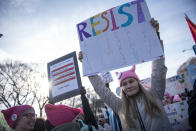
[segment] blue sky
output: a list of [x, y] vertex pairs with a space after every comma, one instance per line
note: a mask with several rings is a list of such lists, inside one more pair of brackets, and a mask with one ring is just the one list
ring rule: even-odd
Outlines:
[[[71, 52], [80, 50], [78, 37], [76, 28], [76, 24], [89, 18], [94, 15], [116, 6], [129, 2], [131, 0], [93, 0], [95, 1], [87, 0], [40, 0], [0, 0], [0, 32], [4, 35], [0, 40], [0, 60], [8, 57], [9, 58], [31, 62], [43, 63], [46, 69], [46, 63]], [[163, 39], [165, 48], [166, 65], [168, 68], [167, 78], [176, 74], [178, 67], [190, 57], [195, 55], [192, 49], [183, 53], [182, 50], [187, 49], [191, 49], [194, 42], [187, 24], [184, 17], [185, 12], [193, 22], [196, 23], [196, 0], [146, 0], [149, 9], [152, 16], [159, 21], [161, 38]], [[151, 61], [146, 63], [137, 65], [136, 71], [141, 79], [149, 77], [151, 73]], [[125, 70], [129, 68], [120, 69], [116, 70]], [[87, 78], [83, 78], [85, 82]]]

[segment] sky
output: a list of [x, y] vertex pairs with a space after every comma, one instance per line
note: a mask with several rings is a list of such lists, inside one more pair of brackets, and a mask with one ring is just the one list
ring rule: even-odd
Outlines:
[[[77, 24], [95, 15], [113, 7], [129, 2], [131, 0], [54, 0], [0, 0], [0, 32], [3, 36], [0, 40], [0, 60], [8, 58], [16, 60], [21, 60], [27, 62], [41, 63], [46, 70], [47, 66], [47, 63], [55, 59], [65, 55], [73, 51], [79, 52], [80, 50], [79, 41], [77, 33], [76, 24]], [[166, 65], [168, 68], [167, 77], [175, 76], [179, 66], [189, 58], [195, 56], [191, 46], [194, 45], [194, 41], [184, 17], [185, 12], [193, 22], [196, 23], [196, 0], [146, 0], [151, 16], [158, 20], [160, 25], [160, 31], [161, 39], [163, 39], [165, 50]], [[136, 65], [136, 72], [141, 79], [150, 77], [151, 71], [151, 62], [148, 62], [141, 64]], [[130, 67], [119, 69], [111, 72], [114, 79], [114, 82], [110, 84], [114, 91], [118, 85], [117, 80], [114, 74], [115, 71], [123, 71], [129, 69]], [[82, 77], [82, 81], [84, 86], [90, 86], [87, 78]], [[82, 76], [82, 64], [79, 62], [80, 71]], [[182, 52], [182, 50], [187, 50], [186, 52]]]

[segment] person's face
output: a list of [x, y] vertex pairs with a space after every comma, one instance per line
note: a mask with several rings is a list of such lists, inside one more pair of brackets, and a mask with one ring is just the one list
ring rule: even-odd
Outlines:
[[137, 94], [139, 90], [139, 85], [137, 80], [133, 78], [129, 77], [131, 78], [127, 78], [122, 81], [121, 85], [122, 89], [127, 96], [131, 96]]
[[34, 130], [34, 127], [36, 119], [35, 111], [34, 110], [30, 110], [26, 112], [21, 116], [21, 117], [17, 123], [17, 127], [18, 126], [22, 129], [28, 131], [32, 130], [33, 128]]

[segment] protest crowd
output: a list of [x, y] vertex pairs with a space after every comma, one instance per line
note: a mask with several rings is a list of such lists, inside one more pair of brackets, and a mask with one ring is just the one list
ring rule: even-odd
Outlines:
[[[119, 81], [119, 84], [121, 91], [120, 97], [116, 96], [107, 85], [110, 83], [106, 83], [101, 79], [100, 75], [92, 75], [88, 77], [95, 91], [104, 102], [104, 111], [99, 111], [101, 112], [98, 116], [94, 116], [90, 106], [88, 98], [87, 99], [85, 87], [80, 87], [80, 92], [82, 104], [82, 108], [69, 107], [69, 106], [62, 104], [54, 104], [54, 102], [49, 101], [44, 107], [46, 118], [37, 118], [34, 107], [30, 105], [18, 105], [7, 109], [1, 110], [2, 119], [0, 125], [0, 131], [172, 131], [173, 129], [164, 106], [184, 101], [186, 101], [188, 105], [188, 111], [190, 130], [194, 131], [196, 128], [196, 81], [194, 83], [192, 90], [187, 90], [185, 89], [183, 93], [172, 95], [165, 91], [166, 87], [166, 78], [167, 68], [165, 64], [165, 59], [163, 56], [161, 59], [153, 60], [152, 63], [151, 85], [150, 89], [146, 90], [137, 74], [135, 73], [136, 65], [132, 65], [132, 69], [122, 72], [116, 72], [116, 75]], [[162, 49], [164, 53], [164, 44], [159, 32], [159, 22], [153, 18], [149, 21], [156, 32], [161, 44]], [[81, 63], [83, 63], [83, 52], [81, 51], [78, 58]]]

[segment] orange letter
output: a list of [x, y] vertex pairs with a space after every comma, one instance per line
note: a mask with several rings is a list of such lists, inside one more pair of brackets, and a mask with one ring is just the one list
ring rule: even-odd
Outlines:
[[104, 16], [105, 15], [107, 14], [107, 11], [104, 11], [101, 15], [101, 17], [107, 21], [107, 25], [105, 29], [101, 31], [103, 32], [107, 31], [109, 27], [109, 19]]

